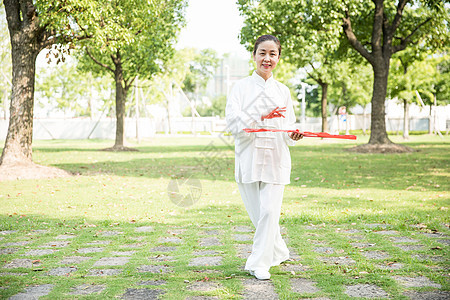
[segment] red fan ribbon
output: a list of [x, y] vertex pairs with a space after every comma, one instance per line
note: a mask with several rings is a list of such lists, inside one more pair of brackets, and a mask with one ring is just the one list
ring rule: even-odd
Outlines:
[[286, 112], [286, 107], [281, 107], [283, 108], [276, 107], [275, 109], [265, 116], [262, 116], [262, 120], [266, 119], [270, 119], [274, 118], [281, 117], [285, 118], [285, 116], [281, 113]]
[[303, 134], [304, 137], [312, 137], [329, 138], [348, 139], [352, 140], [356, 140], [356, 136], [354, 135], [333, 135], [323, 132], [316, 133], [312, 132], [300, 132], [298, 129], [294, 130], [289, 130], [273, 129], [261, 128], [257, 129], [245, 128], [244, 131], [249, 133], [256, 132], [295, 132]]

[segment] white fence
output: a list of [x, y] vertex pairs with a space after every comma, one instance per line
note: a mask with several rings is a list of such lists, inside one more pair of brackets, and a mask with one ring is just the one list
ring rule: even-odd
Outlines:
[[[85, 118], [75, 118], [73, 119], [34, 119], [33, 139], [39, 140], [44, 139], [115, 139], [115, 118], [105, 118], [99, 121]], [[226, 123], [224, 119], [213, 117], [202, 117], [196, 118], [182, 117], [180, 118], [171, 118], [170, 127], [167, 119], [161, 119], [157, 120], [149, 118], [140, 118], [138, 125], [135, 119], [127, 118], [125, 124], [125, 136], [128, 138], [137, 138], [136, 132], [139, 132], [139, 138], [149, 138], [154, 137], [156, 133], [205, 132], [218, 133], [226, 131]], [[370, 130], [370, 115], [366, 115], [364, 121], [364, 116], [360, 115], [350, 115], [345, 122], [340, 118], [335, 115], [328, 120], [331, 133], [339, 132], [345, 132], [348, 126], [349, 130], [363, 129], [363, 127]], [[321, 118], [306, 118], [306, 122], [305, 126], [297, 122], [297, 128], [306, 131], [311, 131], [316, 132], [321, 131]], [[428, 131], [429, 118], [410, 118], [410, 131]], [[392, 131], [394, 132], [403, 130], [403, 118], [386, 118], [387, 131]], [[0, 120], [0, 140], [5, 140], [8, 126], [8, 120]], [[437, 128], [442, 131], [448, 130], [446, 120], [442, 119], [437, 125]]]

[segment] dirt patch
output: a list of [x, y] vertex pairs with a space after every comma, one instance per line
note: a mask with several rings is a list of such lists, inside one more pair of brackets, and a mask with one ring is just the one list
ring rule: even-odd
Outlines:
[[72, 174], [64, 170], [53, 167], [46, 166], [42, 166], [37, 164], [31, 163], [22, 163], [20, 164], [14, 164], [0, 165], [0, 181], [2, 181], [28, 179], [57, 178], [55, 177], [67, 177], [72, 176]]
[[409, 153], [419, 151], [412, 148], [403, 145], [397, 144], [391, 143], [393, 144], [370, 144], [358, 145], [358, 146], [347, 149], [345, 150], [349, 152], [364, 153], [387, 153], [385, 154], [392, 153]]

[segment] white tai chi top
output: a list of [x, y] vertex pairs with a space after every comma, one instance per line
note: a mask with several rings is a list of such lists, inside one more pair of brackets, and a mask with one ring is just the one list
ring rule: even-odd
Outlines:
[[[255, 72], [252, 75], [236, 82], [228, 97], [226, 107], [226, 119], [228, 128], [235, 138], [235, 178], [238, 183], [248, 183], [260, 181], [275, 184], [290, 184], [291, 160], [288, 145], [295, 145], [295, 141], [290, 138], [286, 132], [269, 132], [247, 133], [242, 130], [246, 128], [260, 128], [295, 129], [295, 115], [289, 89], [283, 84], [275, 80], [272, 76], [266, 81]], [[285, 117], [261, 120], [261, 116], [267, 115], [277, 107], [281, 108], [286, 107]]]

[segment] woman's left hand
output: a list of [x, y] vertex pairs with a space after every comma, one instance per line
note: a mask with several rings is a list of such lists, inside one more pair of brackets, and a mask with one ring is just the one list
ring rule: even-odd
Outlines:
[[303, 134], [298, 132], [293, 132], [290, 134], [290, 138], [296, 141], [297, 141], [303, 138]]

